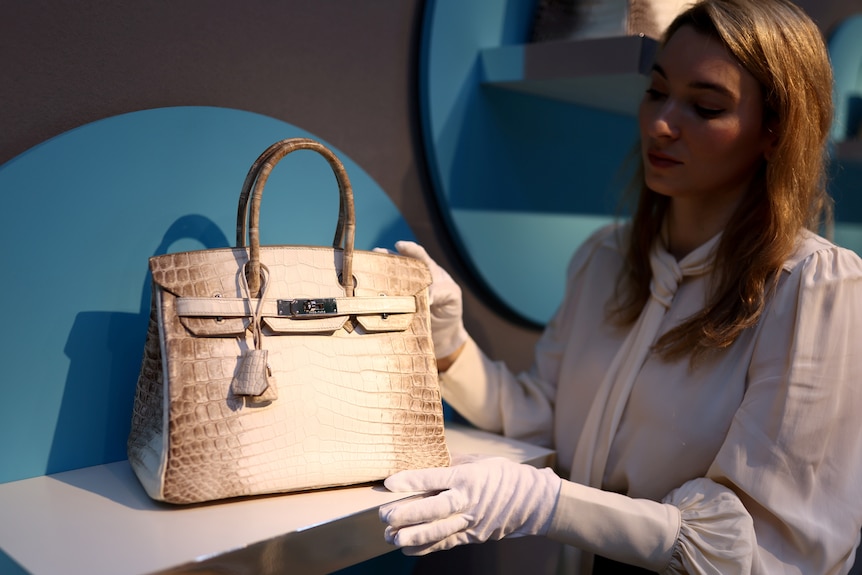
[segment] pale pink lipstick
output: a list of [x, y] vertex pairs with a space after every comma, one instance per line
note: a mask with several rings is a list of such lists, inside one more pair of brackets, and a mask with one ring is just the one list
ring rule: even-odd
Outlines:
[[649, 151], [647, 155], [650, 165], [656, 168], [669, 168], [683, 163], [672, 156], [656, 151]]

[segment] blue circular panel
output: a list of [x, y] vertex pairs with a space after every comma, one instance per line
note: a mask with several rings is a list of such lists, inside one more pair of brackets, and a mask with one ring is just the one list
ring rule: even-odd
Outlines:
[[[433, 183], [454, 238], [479, 281], [510, 311], [537, 325], [548, 321], [563, 296], [565, 267], [572, 253], [594, 229], [612, 219], [623, 184], [618, 177], [622, 163], [635, 141], [635, 123], [631, 117], [483, 84], [489, 51], [503, 46], [518, 46], [527, 42], [536, 2], [532, 0], [480, 0], [465, 3], [458, 0], [434, 0], [427, 5], [422, 52], [421, 86], [423, 130]], [[518, 49], [501, 63], [518, 69]]]
[[[541, 326], [551, 317], [563, 295], [565, 268], [571, 255], [589, 233], [621, 212], [617, 203], [625, 186], [625, 161], [637, 141], [635, 110], [641, 81], [633, 68], [629, 78], [603, 68], [617, 61], [619, 45], [580, 44], [581, 50], [527, 50], [537, 0], [474, 0], [432, 0], [427, 3], [420, 69], [423, 131], [433, 184], [451, 232], [475, 275], [499, 303], [521, 317]], [[842, 23], [829, 41], [836, 74], [837, 107], [835, 139], [857, 138], [848, 156], [839, 156], [831, 189], [836, 199], [836, 242], [862, 251], [862, 211], [858, 189], [862, 151], [862, 75], [859, 46], [862, 16], [857, 15]], [[577, 67], [593, 70], [576, 78], [559, 77], [556, 87], [577, 85], [568, 89], [566, 101], [553, 99], [551, 94], [524, 93], [526, 85], [536, 80], [524, 72], [535, 63], [536, 53], [548, 58], [578, 57]], [[635, 97], [624, 106], [611, 106], [625, 93]], [[538, 61], [552, 69], [567, 68], [558, 61]], [[572, 102], [591, 102], [590, 107]]]
[[[150, 110], [113, 117], [72, 130], [44, 143], [0, 166], [0, 189], [8, 205], [0, 214], [3, 273], [4, 329], [2, 333], [4, 402], [0, 406], [0, 437], [6, 438], [0, 482], [124, 459], [134, 391], [144, 343], [150, 297], [147, 259], [155, 254], [235, 245], [237, 199], [250, 164], [271, 144], [286, 137], [316, 137], [288, 123], [249, 112], [221, 108], [183, 107]], [[266, 186], [262, 204], [261, 243], [331, 245], [338, 214], [338, 186], [325, 159], [305, 149], [290, 154], [276, 166]], [[357, 217], [356, 249], [369, 249], [414, 236], [393, 204], [376, 183], [348, 157], [333, 149], [344, 163], [354, 189]]]

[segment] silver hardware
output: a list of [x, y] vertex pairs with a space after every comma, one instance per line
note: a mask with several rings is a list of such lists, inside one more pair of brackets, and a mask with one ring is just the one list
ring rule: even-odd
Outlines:
[[338, 314], [336, 298], [320, 298], [312, 299], [277, 300], [277, 308], [279, 316], [299, 317], [308, 316], [332, 316]]
[[[384, 320], [388, 320], [389, 314], [387, 313], [382, 313], [381, 315], [381, 319]], [[379, 295], [377, 296], [384, 297], [387, 295], [385, 293], [381, 292], [377, 294]]]
[[[225, 320], [224, 319], [223, 317], [219, 316], [215, 318], [215, 322], [218, 324], [223, 324]], [[222, 297], [221, 293], [216, 292], [213, 295], [214, 298], [220, 298]]]

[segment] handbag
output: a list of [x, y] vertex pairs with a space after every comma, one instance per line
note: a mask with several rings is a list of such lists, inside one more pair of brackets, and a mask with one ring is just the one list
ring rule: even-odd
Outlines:
[[[274, 143], [253, 163], [243, 185], [237, 210], [237, 246], [151, 256], [152, 289], [150, 317], [127, 446], [130, 465], [151, 499], [179, 504], [364, 483], [380, 480], [400, 470], [447, 466], [451, 463], [444, 433], [441, 397], [431, 336], [428, 290], [432, 278], [425, 263], [401, 255], [354, 250], [355, 220], [353, 192], [343, 164], [326, 146], [308, 138], [293, 138]], [[312, 150], [324, 156], [335, 175], [339, 191], [339, 212], [332, 246], [260, 245], [259, 227], [261, 198], [265, 183], [276, 163], [294, 150]]]

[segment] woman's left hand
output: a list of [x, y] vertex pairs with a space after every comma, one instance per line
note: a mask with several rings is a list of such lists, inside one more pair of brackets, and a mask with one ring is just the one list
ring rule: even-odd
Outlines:
[[511, 536], [545, 535], [551, 522], [562, 480], [549, 468], [540, 469], [503, 458], [488, 458], [446, 468], [401, 471], [385, 480], [385, 486], [392, 492], [438, 492], [423, 498], [400, 501], [380, 507], [380, 518], [386, 524], [385, 537], [388, 542], [402, 548], [406, 555], [421, 555], [469, 543], [479, 543]]

